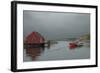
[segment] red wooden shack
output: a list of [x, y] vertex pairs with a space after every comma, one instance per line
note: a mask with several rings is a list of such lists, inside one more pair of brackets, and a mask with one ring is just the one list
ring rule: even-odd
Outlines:
[[42, 35], [37, 32], [33, 32], [31, 33], [26, 37], [24, 42], [24, 46], [26, 50], [26, 54], [30, 56], [32, 59], [32, 60], [36, 60], [37, 56], [40, 56], [43, 51], [44, 47], [43, 49], [45, 39], [44, 38]]
[[44, 43], [45, 40], [43, 36], [37, 32], [33, 32], [29, 34], [26, 38], [24, 43], [29, 44], [40, 44]]

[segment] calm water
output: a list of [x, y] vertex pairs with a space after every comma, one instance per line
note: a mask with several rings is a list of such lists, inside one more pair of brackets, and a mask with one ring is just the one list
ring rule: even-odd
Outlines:
[[40, 48], [30, 48], [24, 49], [24, 54], [23, 52], [24, 55], [23, 60], [24, 62], [35, 61], [41, 61], [56, 60], [64, 60], [79, 59], [86, 59], [90, 58], [90, 47], [84, 46], [73, 49], [69, 49], [68, 47], [68, 43], [70, 42], [64, 41], [58, 41], [58, 43], [50, 45], [50, 47]]

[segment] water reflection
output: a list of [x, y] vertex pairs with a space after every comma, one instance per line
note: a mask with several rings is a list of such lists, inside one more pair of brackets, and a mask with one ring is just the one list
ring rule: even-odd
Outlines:
[[44, 50], [44, 48], [27, 48], [26, 50], [26, 54], [31, 57], [32, 60], [36, 60], [37, 57], [41, 55], [41, 54]]
[[79, 59], [89, 59], [90, 57], [90, 47], [83, 46], [79, 47], [78, 47], [74, 49], [73, 50], [69, 48], [69, 43], [71, 42], [65, 41], [56, 41], [58, 42], [54, 41], [47, 41], [49, 42], [38, 44], [31, 44], [25, 45], [24, 43], [24, 56], [23, 60], [24, 62], [37, 61], [41, 61], [56, 60], [64, 60]]
[[35, 61], [40, 55], [41, 57], [41, 55], [44, 51], [46, 49], [50, 49], [51, 45], [57, 44], [57, 42], [51, 41], [47, 41], [46, 43], [38, 44], [40, 43], [36, 44], [24, 44], [24, 47], [26, 51], [26, 55], [32, 58], [30, 59], [33, 61]]

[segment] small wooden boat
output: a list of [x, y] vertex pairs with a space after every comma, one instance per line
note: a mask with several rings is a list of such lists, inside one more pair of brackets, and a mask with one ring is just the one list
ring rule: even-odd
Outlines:
[[69, 48], [72, 49], [77, 48], [79, 46], [77, 44], [72, 42], [73, 43], [69, 43]]

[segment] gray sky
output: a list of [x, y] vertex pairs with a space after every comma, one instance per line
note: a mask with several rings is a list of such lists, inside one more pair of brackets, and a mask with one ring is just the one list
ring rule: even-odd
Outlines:
[[23, 31], [24, 29], [24, 38], [33, 31], [39, 32], [46, 40], [56, 40], [61, 39], [63, 40], [65, 38], [76, 38], [82, 35], [90, 33], [90, 14], [86, 13], [88, 14], [82, 13], [67, 13], [51, 12], [47, 12], [31, 11], [23, 11], [23, 15], [24, 17], [23, 19], [24, 27]]

